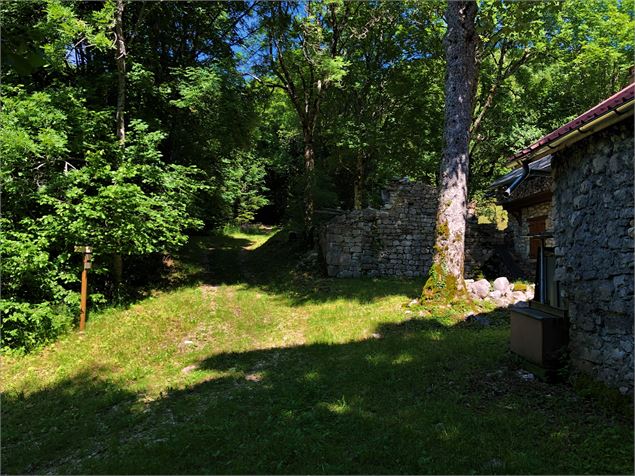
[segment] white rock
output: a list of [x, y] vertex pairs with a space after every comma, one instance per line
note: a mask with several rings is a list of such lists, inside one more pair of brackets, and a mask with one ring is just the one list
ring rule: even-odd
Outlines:
[[488, 294], [490, 289], [490, 283], [486, 279], [482, 279], [468, 285], [468, 291], [481, 299], [485, 298]]
[[521, 291], [516, 291], [512, 292], [512, 297], [514, 301], [515, 302], [524, 301], [528, 299], [526, 293], [525, 293]]
[[510, 284], [507, 278], [505, 277], [500, 277], [495, 280], [493, 285], [495, 290], [496, 290], [500, 291], [502, 295], [507, 295], [510, 291]]
[[507, 298], [506, 297], [502, 297], [499, 299], [494, 299], [493, 301], [496, 307], [508, 307], [509, 303], [510, 304]]
[[535, 380], [535, 377], [533, 373], [521, 369], [517, 371], [517, 374], [522, 380], [527, 381], [531, 381]]
[[502, 295], [501, 291], [497, 290], [495, 290], [491, 292], [490, 291], [489, 296], [493, 299], [499, 299], [503, 296]]

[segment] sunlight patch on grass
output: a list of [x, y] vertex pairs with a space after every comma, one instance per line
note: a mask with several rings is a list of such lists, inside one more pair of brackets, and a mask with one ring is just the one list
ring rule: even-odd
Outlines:
[[383, 353], [377, 353], [373, 354], [368, 354], [365, 356], [365, 360], [370, 364], [376, 366], [382, 365], [390, 361], [389, 356]]
[[419, 280], [363, 279], [339, 280], [296, 274], [286, 242], [271, 243], [267, 234], [234, 233], [230, 236], [204, 237], [193, 243], [194, 256], [205, 257], [199, 281], [172, 291], [161, 291], [130, 306], [91, 314], [85, 335], [74, 333], [36, 353], [19, 358], [2, 358], [3, 469], [10, 473], [190, 473], [367, 473], [455, 474], [480, 473], [632, 473], [632, 424], [596, 404], [591, 394], [580, 398], [569, 386], [520, 381], [508, 350], [509, 313], [480, 307], [493, 324], [487, 327], [470, 325], [463, 319], [473, 304], [427, 303], [425, 317], [405, 306], [421, 291]]
[[412, 354], [405, 352], [403, 352], [391, 361], [393, 365], [397, 365], [406, 364], [414, 361], [414, 358]]
[[347, 403], [345, 398], [341, 397], [340, 399], [332, 403], [328, 403], [324, 405], [326, 409], [333, 413], [340, 415], [346, 414], [351, 412], [352, 410], [351, 406]]
[[[426, 333], [425, 334], [430, 340], [434, 341], [438, 341], [442, 340], [443, 336], [443, 333], [439, 330], [428, 330], [424, 332]], [[446, 325], [448, 324], [442, 323]]]
[[309, 371], [311, 372], [307, 372], [304, 376], [304, 380], [308, 382], [317, 382], [320, 378], [320, 374], [316, 371]]
[[459, 438], [461, 433], [456, 425], [448, 424], [443, 424], [441, 423], [436, 425], [436, 429], [438, 436], [440, 440], [446, 442], [450, 442]]

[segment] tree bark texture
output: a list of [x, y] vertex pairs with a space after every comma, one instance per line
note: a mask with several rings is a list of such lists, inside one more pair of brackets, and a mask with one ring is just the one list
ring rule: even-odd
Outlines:
[[115, 52], [117, 71], [117, 80], [118, 88], [117, 95], [116, 118], [117, 137], [122, 145], [125, 143], [125, 126], [124, 117], [125, 103], [126, 81], [126, 54], [127, 56], [123, 27], [124, 0], [117, 0], [115, 16]]
[[304, 229], [305, 239], [310, 242], [312, 239], [313, 226], [314, 206], [315, 180], [315, 157], [313, 137], [313, 132], [310, 127], [303, 130], [305, 178], [306, 180], [304, 194]]
[[[124, 0], [117, 0], [115, 15], [115, 56], [117, 68], [117, 95], [116, 118], [116, 133], [120, 145], [123, 149], [125, 142], [125, 122], [124, 118], [126, 89], [126, 64], [125, 60], [127, 55], [124, 35], [123, 30]], [[123, 268], [123, 262], [121, 253], [116, 253], [113, 257], [113, 278], [115, 286], [115, 293], [118, 294], [122, 282]]]
[[469, 144], [473, 94], [476, 77], [475, 52], [477, 40], [475, 21], [477, 10], [477, 2], [449, 0], [447, 5], [446, 16], [448, 27], [445, 42], [446, 61], [444, 147], [439, 178], [439, 197], [436, 221], [436, 240], [432, 269], [423, 292], [443, 289], [449, 299], [465, 293], [464, 276], [464, 249], [467, 207], [467, 183], [469, 168]]
[[355, 174], [354, 183], [354, 209], [359, 210], [363, 207], [364, 184], [364, 162], [365, 156], [362, 151], [358, 151], [356, 158]]

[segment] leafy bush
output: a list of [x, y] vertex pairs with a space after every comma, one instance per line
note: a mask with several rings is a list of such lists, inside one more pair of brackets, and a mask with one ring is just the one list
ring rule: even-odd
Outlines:
[[108, 111], [88, 110], [76, 94], [63, 87], [30, 93], [16, 87], [5, 89], [4, 107], [1, 113], [0, 149], [3, 159], [2, 175], [4, 202], [0, 248], [2, 255], [2, 349], [32, 350], [67, 329], [78, 312], [78, 284], [81, 257], [72, 251], [76, 245], [87, 244], [92, 245], [100, 265], [93, 273], [93, 297], [99, 300], [109, 288], [110, 256], [116, 254], [127, 256], [171, 251], [187, 242], [187, 231], [200, 227], [202, 223], [194, 214], [194, 199], [197, 192], [205, 188], [200, 179], [201, 172], [195, 167], [164, 163], [159, 148], [164, 133], [150, 130], [142, 121], [131, 120], [126, 148], [121, 148], [103, 118]]
[[16, 302], [3, 299], [0, 303], [0, 313], [2, 320], [2, 348], [4, 352], [15, 352], [19, 353], [31, 351], [54, 339], [72, 326], [73, 318], [68, 307], [47, 302], [36, 304], [25, 302]]
[[29, 220], [25, 219], [21, 224], [26, 231], [12, 230], [9, 221], [5, 219], [2, 222], [2, 240], [0, 240], [0, 252], [2, 256], [2, 300], [0, 304], [2, 340], [2, 348], [29, 351], [52, 339], [69, 328], [72, 321], [70, 310], [77, 305], [77, 294], [64, 287], [77, 279], [71, 274], [64, 271], [69, 255], [50, 256], [48, 238], [28, 231]]

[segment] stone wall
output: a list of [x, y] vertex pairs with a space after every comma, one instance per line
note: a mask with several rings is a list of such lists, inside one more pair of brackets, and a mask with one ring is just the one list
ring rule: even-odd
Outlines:
[[[514, 250], [519, 259], [519, 264], [523, 269], [527, 278], [534, 278], [537, 260], [530, 257], [529, 220], [536, 217], [546, 216], [545, 224], [546, 232], [553, 232], [553, 222], [551, 202], [551, 191], [553, 187], [553, 181], [551, 177], [539, 176], [534, 177], [530, 176], [513, 191], [511, 198], [500, 202], [504, 209], [508, 211], [508, 226], [507, 230]], [[546, 246], [554, 246], [553, 240], [546, 240]]]
[[537, 196], [537, 195], [547, 193], [551, 191], [553, 181], [551, 177], [547, 176], [536, 176], [530, 175], [527, 179], [522, 182], [512, 193], [510, 198], [503, 201], [502, 204], [504, 206], [523, 199], [528, 199]]
[[329, 276], [340, 277], [377, 276], [420, 276], [426, 274], [431, 263], [437, 202], [435, 188], [421, 183], [395, 182], [388, 187], [385, 193], [387, 202], [380, 210], [370, 208], [348, 212], [333, 219], [323, 226], [320, 235], [320, 246]]
[[572, 363], [575, 367], [626, 393], [633, 391], [633, 254], [634, 250], [633, 229], [634, 208], [633, 183], [633, 123], [630, 119], [591, 136], [558, 154], [552, 162], [554, 182], [553, 201], [557, 267], [555, 279], [559, 280], [570, 318], [570, 347]]
[[[382, 209], [368, 209], [351, 211], [334, 218], [323, 226], [320, 233], [320, 249], [329, 276], [340, 277], [379, 276], [426, 276], [431, 263], [435, 238], [434, 231], [437, 205], [436, 188], [426, 184], [400, 181], [391, 184], [383, 194], [386, 202]], [[466, 277], [471, 276], [493, 253], [493, 246], [503, 245], [503, 233], [497, 231], [495, 225], [477, 225], [474, 218], [469, 220], [466, 235]]]
[[[508, 223], [508, 232], [511, 236], [514, 250], [521, 259], [524, 268], [528, 276], [533, 277], [535, 273], [536, 260], [530, 257], [529, 219], [546, 215], [545, 226], [547, 232], [553, 232], [553, 227], [552, 206], [550, 201], [537, 204], [528, 206], [522, 208], [517, 212], [520, 220], [511, 214], [509, 214]], [[554, 246], [554, 240], [548, 239], [545, 244], [548, 246]]]
[[[497, 224], [477, 224], [477, 217], [468, 213], [468, 220], [466, 226], [464, 274], [466, 278], [476, 278], [481, 272], [485, 271], [483, 267], [492, 257], [495, 253], [496, 248], [505, 245], [505, 232], [497, 229]], [[497, 265], [497, 270], [494, 274], [498, 276], [506, 273]]]

